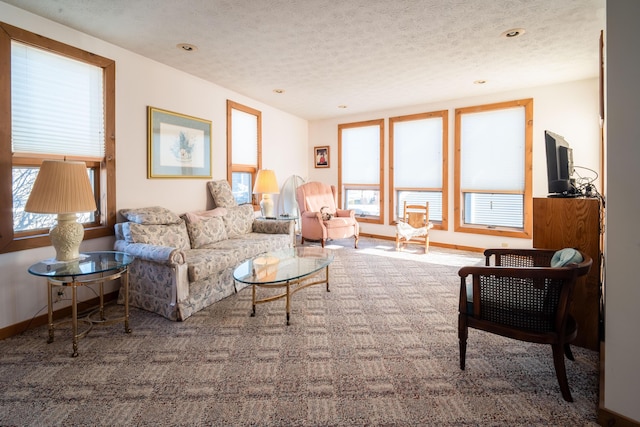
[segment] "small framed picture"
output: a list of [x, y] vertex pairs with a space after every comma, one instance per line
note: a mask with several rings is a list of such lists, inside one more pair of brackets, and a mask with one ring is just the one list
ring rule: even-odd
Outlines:
[[330, 164], [329, 153], [329, 146], [315, 146], [314, 149], [315, 168], [329, 168]]

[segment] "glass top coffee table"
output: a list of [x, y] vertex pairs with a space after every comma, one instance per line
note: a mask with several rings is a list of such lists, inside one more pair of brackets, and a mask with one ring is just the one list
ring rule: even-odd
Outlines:
[[[298, 291], [310, 286], [320, 284], [326, 284], [326, 289], [329, 293], [329, 265], [334, 259], [333, 255], [329, 250], [319, 247], [297, 247], [282, 250], [264, 253], [242, 263], [234, 271], [233, 276], [236, 281], [252, 285], [252, 311], [251, 316], [255, 316], [256, 310], [256, 305], [283, 298], [286, 300], [286, 322], [289, 326], [291, 302], [291, 296]], [[256, 298], [256, 287], [271, 288], [284, 288], [284, 292], [260, 299]]]

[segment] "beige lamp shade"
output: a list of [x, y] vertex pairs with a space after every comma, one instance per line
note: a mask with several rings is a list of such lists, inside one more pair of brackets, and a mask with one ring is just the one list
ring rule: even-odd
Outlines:
[[279, 189], [275, 174], [273, 170], [263, 169], [258, 171], [255, 184], [253, 190], [253, 194], [279, 194]]
[[25, 206], [25, 211], [35, 213], [45, 213], [52, 214], [71, 213], [92, 212], [96, 210], [96, 205], [94, 196], [87, 172], [86, 164], [84, 162], [72, 161], [44, 160], [41, 166], [29, 198]]
[[271, 194], [279, 194], [279, 189], [274, 171], [266, 169], [258, 170], [258, 172], [253, 190], [253, 194], [262, 194], [262, 199], [260, 203], [261, 213], [264, 218], [275, 218], [274, 202], [271, 197]]
[[75, 161], [43, 161], [25, 208], [27, 212], [46, 214], [57, 214], [57, 224], [50, 229], [49, 233], [52, 244], [56, 251], [56, 261], [67, 262], [80, 258], [79, 247], [84, 237], [84, 227], [78, 223], [76, 213], [96, 211], [96, 205], [85, 163]]

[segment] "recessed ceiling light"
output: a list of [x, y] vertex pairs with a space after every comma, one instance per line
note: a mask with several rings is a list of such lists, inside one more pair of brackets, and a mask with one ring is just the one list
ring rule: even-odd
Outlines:
[[286, 91], [283, 89], [273, 89], [273, 92], [278, 94], [282, 94]]
[[510, 29], [506, 31], [501, 34], [501, 37], [508, 38], [514, 38], [518, 37], [522, 35], [526, 32], [524, 28], [513, 28], [515, 29]]
[[486, 83], [486, 80], [475, 80], [473, 83], [477, 85], [482, 85]]
[[347, 105], [338, 105], [338, 108], [342, 109], [346, 109], [347, 107]]
[[198, 50], [197, 46], [191, 44], [185, 43], [179, 43], [181, 44], [177, 44], [176, 47], [185, 51], [189, 52], [193, 52]]

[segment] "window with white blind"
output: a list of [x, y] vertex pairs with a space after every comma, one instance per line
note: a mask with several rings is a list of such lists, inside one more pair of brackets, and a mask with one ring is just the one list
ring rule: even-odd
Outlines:
[[429, 201], [429, 211], [430, 221], [434, 223], [435, 228], [447, 229], [446, 215], [447, 211], [447, 170], [448, 111], [443, 111], [417, 114], [390, 118], [390, 162], [389, 167], [390, 187], [394, 193], [390, 217], [393, 222], [403, 215], [403, 205], [405, 201], [412, 204], [424, 204]]
[[458, 109], [456, 111], [456, 213], [456, 231], [503, 235], [511, 237], [530, 237], [532, 225], [531, 215], [532, 203], [531, 183], [533, 99], [525, 99], [510, 102]]
[[227, 178], [231, 185], [233, 194], [238, 204], [257, 203], [253, 197], [252, 191], [257, 173], [261, 166], [261, 111], [227, 100]]
[[43, 215], [24, 212], [24, 208], [42, 161], [49, 159], [67, 159], [85, 162], [96, 200], [97, 211], [79, 216], [85, 227], [85, 239], [112, 234], [115, 221], [115, 130], [114, 123], [115, 63], [111, 60], [1, 23], [0, 38], [0, 73], [11, 77], [2, 81], [0, 101], [11, 114], [0, 117], [0, 127], [7, 132], [0, 132], [0, 150], [10, 162], [10, 167], [0, 172], [0, 185], [9, 191], [0, 191], [2, 199], [7, 193], [11, 197], [0, 217], [0, 245], [3, 252], [49, 245], [48, 230], [56, 221], [55, 215]]
[[339, 204], [345, 209], [351, 209], [355, 210], [358, 220], [364, 222], [383, 223], [384, 217], [382, 208], [383, 194], [383, 155], [384, 119], [338, 125], [338, 165], [339, 175], [338, 180]]

